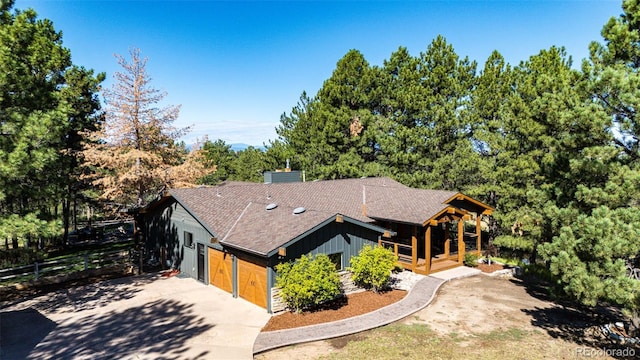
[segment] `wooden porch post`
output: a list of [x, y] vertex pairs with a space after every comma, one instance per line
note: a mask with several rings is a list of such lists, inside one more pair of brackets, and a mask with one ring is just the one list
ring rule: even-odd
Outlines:
[[431, 226], [429, 223], [426, 227], [425, 234], [425, 251], [426, 271], [426, 275], [429, 275], [431, 266]]
[[479, 214], [477, 214], [476, 219], [476, 225], [477, 245], [477, 250], [479, 257], [481, 254], [481, 233], [482, 235], [481, 228], [481, 215]]
[[444, 257], [447, 258], [449, 257], [450, 249], [450, 234], [449, 227], [450, 223], [448, 222], [446, 222], [444, 234], [445, 238], [444, 247]]
[[416, 272], [415, 271], [417, 264], [417, 226], [413, 224], [412, 231], [412, 271]]
[[458, 263], [462, 264], [464, 259], [465, 252], [464, 235], [464, 219], [462, 216], [458, 221]]

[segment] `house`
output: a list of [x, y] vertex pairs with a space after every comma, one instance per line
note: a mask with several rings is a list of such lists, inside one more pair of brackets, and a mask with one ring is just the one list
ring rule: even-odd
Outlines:
[[[405, 186], [389, 178], [362, 178], [305, 182], [275, 182], [257, 183], [227, 182], [217, 186], [170, 190], [141, 211], [143, 222], [141, 226], [149, 254], [159, 260], [202, 282], [216, 286], [235, 296], [239, 296], [272, 311], [272, 289], [275, 283], [275, 266], [279, 263], [294, 260], [304, 254], [327, 254], [339, 270], [348, 267], [352, 256], [356, 256], [365, 244], [389, 247], [397, 255], [401, 266], [417, 273], [426, 274], [462, 265], [465, 252], [481, 250], [481, 216], [491, 214], [492, 208], [459, 192], [416, 189]], [[278, 179], [270, 174], [268, 180]]]

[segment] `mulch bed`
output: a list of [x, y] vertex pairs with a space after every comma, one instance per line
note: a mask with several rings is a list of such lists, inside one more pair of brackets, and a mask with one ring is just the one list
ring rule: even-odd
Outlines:
[[406, 295], [406, 291], [396, 289], [377, 294], [370, 291], [361, 292], [348, 295], [331, 303], [319, 310], [300, 313], [290, 312], [286, 312], [272, 317], [269, 321], [262, 329], [262, 331], [271, 331], [287, 329], [340, 320], [351, 317], [364, 314], [379, 309], [402, 299]]
[[502, 264], [493, 263], [490, 265], [482, 263], [477, 266], [478, 270], [479, 269], [483, 272], [488, 273], [492, 273], [499, 270], [503, 270], [505, 268]]

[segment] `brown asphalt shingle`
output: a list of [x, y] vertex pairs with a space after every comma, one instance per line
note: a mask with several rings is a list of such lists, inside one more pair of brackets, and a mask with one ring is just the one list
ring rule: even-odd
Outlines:
[[408, 223], [421, 224], [449, 206], [443, 203], [458, 193], [455, 192], [432, 190], [418, 189], [406, 187], [402, 188], [392, 188], [376, 186], [367, 186], [367, 215], [371, 218], [398, 221]]
[[[257, 253], [264, 254], [278, 247], [338, 213], [369, 224], [376, 219], [383, 219], [420, 224], [446, 207], [443, 202], [457, 193], [453, 192], [414, 189], [405, 186], [389, 178], [362, 178], [360, 179], [330, 180], [299, 183], [278, 183], [270, 184], [233, 182], [218, 186], [170, 190], [171, 194], [217, 236], [222, 243], [241, 248]], [[292, 215], [293, 208], [303, 207], [307, 210], [301, 215]], [[266, 210], [266, 205], [273, 203], [279, 206], [273, 210]], [[365, 200], [367, 215], [363, 215], [363, 200]]]
[[266, 204], [250, 203], [243, 212], [228, 234], [221, 240], [224, 244], [265, 255], [272, 250], [294, 238], [335, 215], [327, 212], [312, 210], [307, 210], [300, 214], [293, 214], [294, 208], [281, 206], [271, 210], [266, 210]]

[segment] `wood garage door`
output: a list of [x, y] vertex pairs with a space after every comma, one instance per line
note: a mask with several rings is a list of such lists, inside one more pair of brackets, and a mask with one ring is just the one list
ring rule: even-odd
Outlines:
[[232, 262], [230, 254], [210, 248], [208, 252], [209, 264], [209, 283], [228, 292], [232, 292]]
[[238, 259], [238, 282], [239, 296], [261, 307], [266, 308], [267, 304], [266, 284], [267, 284], [266, 268], [252, 263], [250, 262]]

